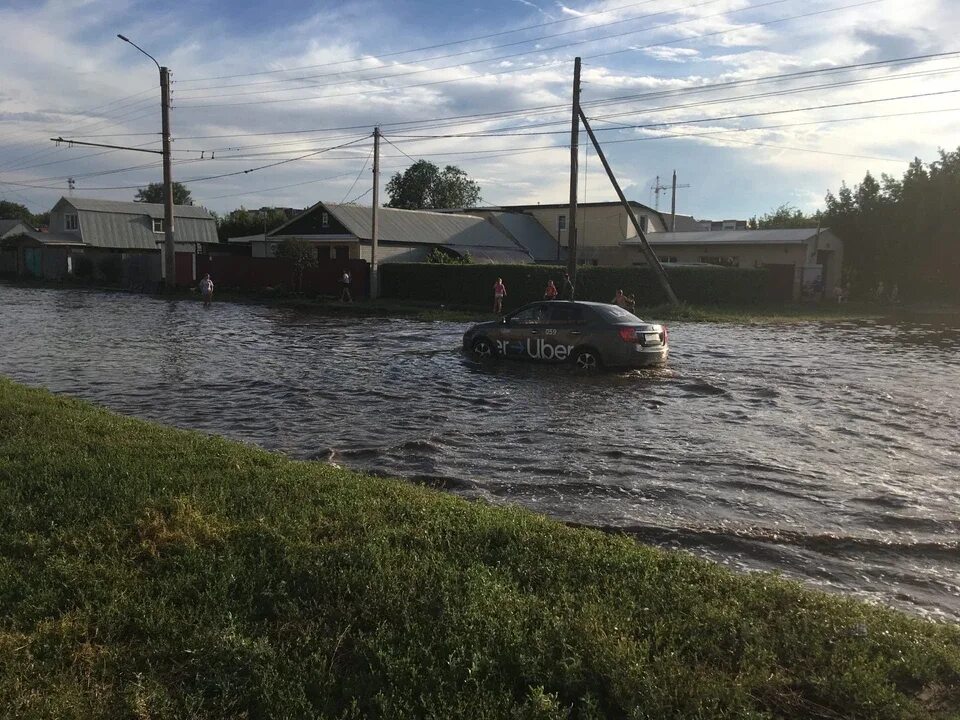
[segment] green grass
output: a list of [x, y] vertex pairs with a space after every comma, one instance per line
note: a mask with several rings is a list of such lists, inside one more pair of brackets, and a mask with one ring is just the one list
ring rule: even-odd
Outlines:
[[643, 547], [626, 538], [569, 527], [523, 510], [494, 508], [394, 480], [374, 478], [318, 463], [299, 462], [240, 444], [121, 417], [80, 402], [0, 380], [0, 714], [18, 718], [514, 718], [949, 718], [960, 710], [960, 632], [956, 626], [930, 623], [835, 596], [810, 591], [767, 574], [736, 574], [691, 556]]

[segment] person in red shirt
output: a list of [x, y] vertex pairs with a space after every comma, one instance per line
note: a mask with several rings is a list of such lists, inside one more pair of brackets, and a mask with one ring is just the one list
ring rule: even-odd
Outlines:
[[544, 300], [555, 300], [558, 294], [558, 291], [552, 279], [548, 281], [544, 295]]
[[502, 278], [498, 278], [493, 287], [494, 295], [494, 312], [498, 314], [502, 313], [502, 300], [507, 294], [506, 288], [503, 283]]

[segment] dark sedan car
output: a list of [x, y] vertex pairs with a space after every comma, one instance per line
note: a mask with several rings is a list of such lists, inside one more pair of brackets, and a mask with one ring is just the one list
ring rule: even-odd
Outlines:
[[481, 323], [470, 328], [463, 336], [463, 348], [480, 359], [498, 356], [555, 363], [569, 362], [584, 370], [594, 370], [600, 367], [623, 368], [651, 366], [665, 362], [668, 352], [668, 336], [666, 326], [646, 322], [616, 305], [575, 301], [547, 301], [531, 303], [497, 321]]

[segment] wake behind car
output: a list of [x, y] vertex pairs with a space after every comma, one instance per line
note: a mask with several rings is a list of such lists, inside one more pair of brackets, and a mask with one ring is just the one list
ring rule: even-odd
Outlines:
[[467, 330], [463, 337], [463, 348], [479, 359], [499, 357], [557, 363], [570, 363], [583, 370], [594, 370], [601, 367], [616, 368], [635, 368], [665, 363], [668, 352], [668, 332], [665, 326], [644, 321], [616, 305], [577, 301], [544, 301], [529, 304], [497, 321], [480, 323]]

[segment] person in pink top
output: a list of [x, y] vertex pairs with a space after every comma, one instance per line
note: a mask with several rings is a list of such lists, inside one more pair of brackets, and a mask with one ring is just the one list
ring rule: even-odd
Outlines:
[[493, 287], [494, 297], [494, 312], [498, 314], [502, 313], [502, 303], [503, 299], [507, 294], [506, 288], [503, 283], [502, 278], [498, 278]]

